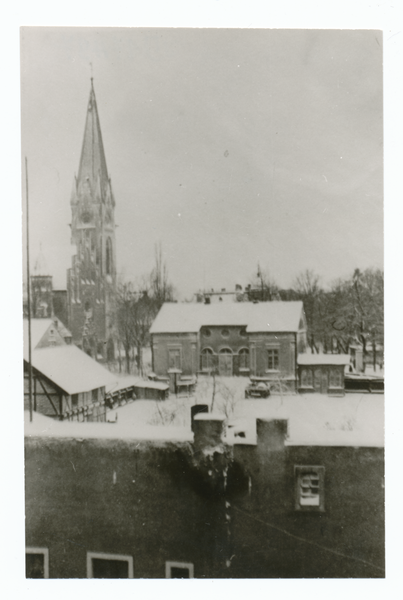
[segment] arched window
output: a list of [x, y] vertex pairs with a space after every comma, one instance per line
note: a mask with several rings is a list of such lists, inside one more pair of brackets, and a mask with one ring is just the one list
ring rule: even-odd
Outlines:
[[241, 348], [239, 352], [239, 369], [249, 369], [249, 349], [245, 348]]
[[232, 352], [230, 348], [222, 348], [219, 353], [219, 376], [226, 376], [231, 377], [233, 374], [233, 357]]
[[106, 242], [106, 274], [108, 275], [112, 275], [113, 267], [113, 258], [112, 243], [110, 238], [108, 238]]
[[213, 352], [210, 348], [206, 348], [202, 350], [201, 355], [201, 370], [204, 371], [208, 371], [212, 369], [213, 367]]

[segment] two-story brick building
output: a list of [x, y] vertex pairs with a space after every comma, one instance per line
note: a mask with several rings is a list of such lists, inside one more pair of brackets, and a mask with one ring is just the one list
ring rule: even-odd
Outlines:
[[222, 376], [249, 376], [260, 377], [274, 381], [280, 379], [292, 390], [296, 390], [297, 366], [297, 355], [306, 349], [306, 322], [302, 301], [294, 302], [276, 302], [254, 303], [249, 302], [206, 304], [167, 303], [163, 305], [150, 330], [152, 347], [153, 369], [157, 376], [169, 378], [172, 390], [176, 378], [214, 372]]

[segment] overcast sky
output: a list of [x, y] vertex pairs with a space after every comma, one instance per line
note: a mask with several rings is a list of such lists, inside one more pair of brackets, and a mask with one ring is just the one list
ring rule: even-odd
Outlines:
[[154, 245], [161, 241], [172, 282], [186, 298], [201, 287], [233, 288], [236, 283], [246, 285], [254, 275], [258, 261], [281, 286], [289, 286], [297, 274], [308, 267], [318, 272], [326, 283], [352, 273], [354, 268], [383, 267], [382, 33], [378, 31], [320, 30], [23, 28], [21, 37], [22, 153], [29, 161], [31, 261], [35, 261], [40, 242], [56, 288], [66, 287], [66, 271], [70, 263], [70, 196], [74, 174], [78, 169], [89, 91], [92, 62], [95, 89], [108, 168], [116, 201], [117, 268], [126, 279], [133, 279], [152, 269]]

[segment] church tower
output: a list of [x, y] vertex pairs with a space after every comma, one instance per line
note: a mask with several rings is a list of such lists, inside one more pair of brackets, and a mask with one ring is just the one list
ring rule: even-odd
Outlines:
[[114, 333], [113, 324], [116, 284], [116, 261], [115, 218], [114, 213], [115, 203], [110, 179], [108, 175], [93, 81], [91, 77], [91, 87], [87, 110], [84, 135], [78, 172], [74, 179], [71, 197], [72, 220], [71, 225], [71, 242], [75, 248], [75, 254], [72, 258], [72, 265], [67, 275], [69, 326], [75, 343], [90, 355], [100, 360], [114, 360]]

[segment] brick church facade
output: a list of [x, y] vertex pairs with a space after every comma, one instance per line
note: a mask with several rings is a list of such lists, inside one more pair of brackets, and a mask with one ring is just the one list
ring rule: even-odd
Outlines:
[[115, 218], [114, 214], [115, 204], [111, 182], [108, 173], [94, 88], [91, 80], [91, 88], [87, 111], [84, 135], [78, 174], [74, 179], [71, 197], [72, 220], [71, 227], [71, 243], [76, 247], [76, 253], [72, 258], [72, 265], [67, 274], [68, 324], [76, 344], [95, 358], [112, 360], [114, 356], [114, 332], [113, 328], [114, 296], [116, 285], [116, 259]]
[[33, 274], [30, 279], [32, 305], [31, 316], [35, 318], [57, 317], [71, 332], [73, 342], [91, 356], [100, 361], [113, 360], [115, 341], [113, 321], [116, 278], [115, 202], [106, 162], [99, 117], [92, 79], [87, 109], [85, 127], [78, 173], [74, 178], [70, 202], [72, 211], [71, 232], [71, 244], [75, 250], [71, 266], [67, 272], [67, 290], [53, 290], [52, 276], [48, 273], [42, 253], [38, 257]]

